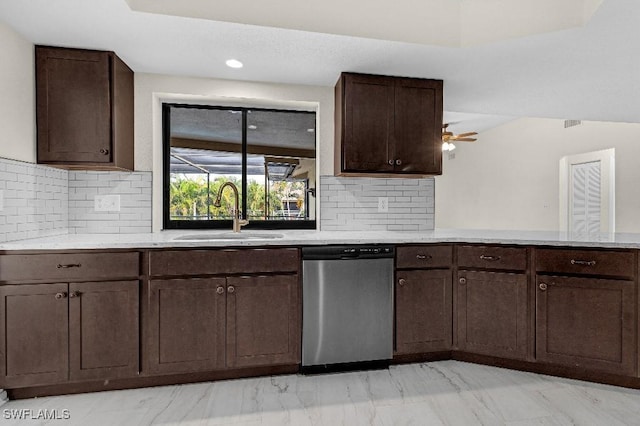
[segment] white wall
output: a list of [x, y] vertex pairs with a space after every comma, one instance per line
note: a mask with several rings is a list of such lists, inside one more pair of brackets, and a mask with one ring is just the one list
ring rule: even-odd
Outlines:
[[291, 108], [298, 108], [317, 111], [317, 145], [318, 161], [317, 168], [319, 175], [333, 175], [333, 140], [334, 136], [333, 123], [333, 88], [327, 87], [258, 83], [239, 81], [195, 78], [135, 73], [135, 170], [140, 171], [153, 171], [153, 231], [162, 229], [162, 126], [161, 107], [162, 101], [218, 104]]
[[559, 230], [559, 159], [564, 156], [611, 148], [615, 148], [616, 190], [616, 232], [640, 232], [640, 124], [620, 123], [586, 122], [579, 126], [564, 129], [563, 120], [522, 118], [481, 133], [476, 143], [456, 143], [455, 159], [450, 160], [445, 152], [443, 164], [443, 175], [436, 177], [435, 218], [437, 228], [532, 230]]
[[34, 45], [23, 38], [8, 26], [0, 22], [0, 56], [2, 60], [0, 67], [0, 130], [0, 157], [35, 163], [36, 158], [35, 103]]

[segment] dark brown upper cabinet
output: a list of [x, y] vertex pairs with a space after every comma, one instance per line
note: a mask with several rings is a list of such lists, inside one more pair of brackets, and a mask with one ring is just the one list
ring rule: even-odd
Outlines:
[[134, 170], [133, 140], [134, 106], [133, 107], [134, 91], [133, 71], [112, 52], [36, 46], [36, 79], [37, 149], [38, 163], [71, 169], [97, 169]]
[[443, 109], [443, 80], [418, 79], [347, 73], [343, 73], [335, 88], [335, 126], [336, 132], [335, 171], [337, 175], [438, 175], [442, 172], [441, 132]]

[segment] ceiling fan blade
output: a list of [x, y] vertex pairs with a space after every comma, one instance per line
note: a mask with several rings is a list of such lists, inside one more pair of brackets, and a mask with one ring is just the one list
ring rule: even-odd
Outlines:
[[457, 142], [459, 141], [466, 142], [473, 142], [477, 140], [478, 139], [472, 138], [464, 137], [466, 138], [453, 138], [451, 139]]
[[445, 131], [441, 133], [443, 134], [441, 135], [446, 136], [453, 136], [453, 133], [449, 131]]
[[479, 134], [476, 132], [465, 132], [467, 133], [462, 133], [456, 136], [461, 137], [473, 136]]

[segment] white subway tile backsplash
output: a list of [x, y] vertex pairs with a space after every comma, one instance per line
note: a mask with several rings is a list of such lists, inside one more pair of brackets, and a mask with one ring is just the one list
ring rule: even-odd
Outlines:
[[[151, 194], [151, 172], [115, 172], [93, 171], [71, 171], [69, 175], [69, 233], [137, 233], [151, 232], [152, 227], [151, 222], [152, 199]], [[120, 210], [116, 212], [95, 211], [95, 199], [96, 195], [120, 195]]]
[[4, 208], [0, 213], [0, 242], [45, 236], [59, 235], [67, 233], [68, 201], [68, 172], [64, 170], [53, 169], [49, 167], [0, 158], [0, 186], [4, 191]]
[[[433, 178], [414, 179], [390, 178], [358, 178], [327, 176], [320, 176], [320, 224], [321, 230], [333, 231], [350, 230], [378, 230], [421, 231], [434, 229], [434, 187], [435, 183]], [[378, 197], [387, 197], [389, 202], [389, 212], [378, 212]]]
[[[151, 187], [152, 177], [150, 172], [69, 171], [50, 167], [0, 158], [0, 187], [3, 191], [4, 207], [0, 212], [0, 242], [70, 233], [114, 233], [151, 232]], [[120, 195], [122, 200], [120, 211], [112, 214], [94, 211], [94, 197], [98, 194], [109, 194]]]

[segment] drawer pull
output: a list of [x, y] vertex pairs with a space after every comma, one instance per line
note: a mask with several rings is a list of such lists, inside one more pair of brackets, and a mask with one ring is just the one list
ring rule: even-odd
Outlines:
[[595, 260], [585, 261], [587, 260], [582, 260], [572, 259], [570, 263], [573, 265], [590, 266], [594, 266], [596, 265], [596, 261]]
[[399, 278], [399, 284], [402, 288], [403, 285], [404, 287], [406, 283], [406, 279], [401, 278], [400, 280]]
[[541, 291], [546, 291], [548, 286], [547, 285], [546, 283], [540, 283], [539, 287]]
[[81, 266], [81, 264], [59, 264], [58, 263], [57, 268], [60, 269], [76, 268], [80, 268]]
[[465, 285], [467, 281], [467, 279], [463, 277], [459, 279], [459, 283], [462, 285]]
[[235, 292], [235, 288], [234, 286], [230, 286], [227, 288], [227, 292], [229, 293], [233, 293]]
[[223, 294], [224, 292], [225, 291], [223, 286], [218, 286], [216, 289], [217, 294]]
[[75, 298], [80, 297], [81, 293], [78, 291], [72, 291], [74, 292], [70, 292], [69, 295], [70, 298]]
[[100, 154], [106, 155], [109, 154], [109, 150], [104, 148], [99, 150]]
[[500, 256], [482, 255], [480, 257], [481, 260], [490, 261], [497, 261], [501, 259], [501, 257]]
[[66, 298], [67, 294], [66, 292], [60, 292], [55, 294], [55, 299], [61, 299]]
[[430, 255], [417, 254], [416, 257], [416, 259], [421, 260], [428, 260], [432, 259], [432, 256]]

